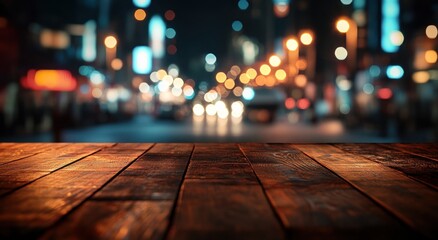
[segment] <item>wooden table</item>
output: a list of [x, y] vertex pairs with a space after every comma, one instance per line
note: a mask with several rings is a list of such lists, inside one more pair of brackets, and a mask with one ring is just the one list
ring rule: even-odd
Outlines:
[[438, 144], [231, 144], [184, 144], [170, 143], [148, 144], [56, 143], [0, 143], [0, 238], [85, 239], [308, 239], [334, 238], [339, 239], [399, 239], [438, 238]]

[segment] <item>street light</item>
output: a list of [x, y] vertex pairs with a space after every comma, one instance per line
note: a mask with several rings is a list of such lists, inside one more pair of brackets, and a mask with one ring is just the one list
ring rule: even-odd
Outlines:
[[[112, 61], [116, 58], [117, 46], [118, 42], [115, 36], [111, 35], [109, 35], [105, 37], [104, 41], [106, 57], [106, 65], [108, 68], [109, 69], [113, 70], [112, 66], [111, 65]], [[111, 72], [111, 78], [112, 76], [112, 70]]]
[[288, 70], [289, 76], [292, 80], [292, 78], [296, 73], [297, 72], [295, 68], [295, 66], [299, 56], [299, 44], [296, 37], [294, 36], [292, 36], [287, 39], [286, 38], [285, 44], [284, 44], [288, 51], [287, 50], [288, 62], [289, 67]]
[[312, 79], [314, 75], [315, 71], [316, 53], [315, 47], [313, 43], [314, 39], [314, 32], [311, 30], [308, 29], [300, 31], [300, 40], [303, 45], [307, 46], [306, 49], [307, 66], [307, 70], [306, 71], [308, 76]]
[[336, 23], [336, 27], [339, 32], [342, 33], [346, 33], [346, 49], [348, 53], [348, 58], [352, 61], [348, 61], [349, 65], [350, 65], [351, 69], [354, 69], [356, 65], [356, 58], [358, 35], [358, 28], [356, 23], [349, 18], [345, 17], [341, 17]]

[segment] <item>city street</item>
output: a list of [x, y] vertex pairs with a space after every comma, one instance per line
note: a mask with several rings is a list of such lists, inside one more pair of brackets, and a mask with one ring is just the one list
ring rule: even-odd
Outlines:
[[[236, 122], [236, 119], [223, 120], [214, 117], [210, 118], [190, 118], [180, 122], [169, 120], [158, 120], [154, 119], [149, 116], [138, 116], [129, 121], [124, 122], [112, 123], [76, 129], [67, 129], [62, 132], [62, 141], [67, 142], [274, 142], [377, 142], [393, 142], [399, 139], [389, 138], [380, 138], [376, 132], [358, 131], [347, 131], [341, 122], [337, 120], [329, 120], [323, 121], [315, 125], [308, 123], [290, 123], [286, 117], [279, 118], [277, 121], [271, 124], [263, 124], [244, 122]], [[51, 133], [42, 133], [33, 135], [17, 135], [9, 138], [4, 136], [0, 138], [1, 141], [33, 142], [38, 141], [48, 142], [53, 141]]]

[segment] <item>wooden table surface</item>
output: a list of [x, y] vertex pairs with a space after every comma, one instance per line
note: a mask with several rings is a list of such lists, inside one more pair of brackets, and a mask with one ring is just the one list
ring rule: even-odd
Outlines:
[[146, 144], [70, 143], [0, 143], [0, 239], [36, 238], [49, 239], [285, 239], [399, 239], [438, 238], [438, 144], [231, 144], [192, 144], [170, 143]]

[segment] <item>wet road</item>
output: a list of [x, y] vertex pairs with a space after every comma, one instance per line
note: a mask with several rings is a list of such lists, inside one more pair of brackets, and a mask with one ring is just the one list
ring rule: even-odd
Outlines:
[[[274, 143], [287, 142], [315, 142], [319, 143], [336, 142], [393, 142], [399, 140], [394, 138], [384, 138], [378, 137], [376, 133], [360, 131], [347, 131], [341, 122], [337, 120], [327, 120], [314, 125], [307, 123], [292, 123], [284, 117], [271, 124], [262, 124], [243, 122], [239, 119], [230, 118], [226, 119], [221, 119], [214, 117], [206, 117], [190, 118], [180, 122], [168, 120], [156, 120], [148, 116], [138, 116], [129, 121], [105, 124], [77, 129], [67, 129], [62, 132], [62, 141], [67, 142], [270, 142]], [[10, 137], [0, 137], [1, 142], [9, 141], [20, 142], [48, 142], [53, 141], [51, 133], [42, 133], [34, 135], [22, 135]]]

